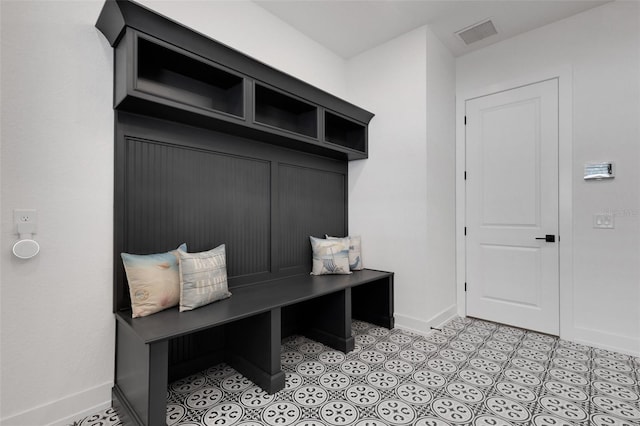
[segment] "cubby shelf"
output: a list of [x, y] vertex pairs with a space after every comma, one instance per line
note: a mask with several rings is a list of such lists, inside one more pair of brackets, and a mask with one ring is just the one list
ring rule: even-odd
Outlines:
[[203, 109], [224, 113], [239, 117], [244, 117], [243, 78], [239, 76], [205, 63], [189, 56], [184, 52], [180, 52], [139, 36], [137, 40], [137, 64], [136, 89], [151, 94]]
[[275, 90], [256, 83], [254, 87], [255, 122], [292, 132], [308, 137], [316, 139], [318, 126], [318, 107]]
[[367, 128], [365, 124], [358, 123], [325, 110], [324, 122], [325, 136], [325, 141], [345, 148], [366, 154], [367, 152]]
[[114, 108], [118, 111], [128, 112], [214, 130], [314, 154], [344, 160], [364, 159], [368, 156], [367, 127], [374, 114], [281, 72], [129, 0], [107, 0], [96, 25], [114, 48], [115, 54]]

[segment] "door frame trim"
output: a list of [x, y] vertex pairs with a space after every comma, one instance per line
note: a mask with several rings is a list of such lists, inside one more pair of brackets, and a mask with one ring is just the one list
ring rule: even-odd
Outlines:
[[479, 97], [485, 96], [551, 79], [558, 79], [559, 125], [558, 155], [559, 179], [559, 261], [559, 322], [560, 337], [569, 340], [574, 339], [573, 302], [573, 246], [572, 181], [573, 171], [572, 152], [573, 132], [572, 101], [573, 71], [571, 65], [562, 65], [544, 71], [523, 75], [507, 81], [499, 81], [487, 86], [457, 92], [456, 97], [456, 284], [457, 314], [462, 317], [466, 317], [466, 297], [465, 293], [466, 271], [466, 241], [464, 233], [466, 210], [466, 201], [464, 171], [466, 170], [466, 128], [464, 122], [466, 101]]

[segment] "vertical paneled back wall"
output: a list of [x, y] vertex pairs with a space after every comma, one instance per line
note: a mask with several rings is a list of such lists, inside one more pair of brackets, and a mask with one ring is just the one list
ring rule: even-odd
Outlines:
[[115, 240], [116, 281], [115, 310], [129, 309], [130, 304], [126, 279], [120, 260], [120, 252], [141, 254], [170, 251], [185, 241], [190, 252], [204, 251], [225, 243], [230, 289], [242, 285], [258, 285], [263, 281], [286, 275], [309, 274], [311, 264], [310, 235], [321, 237], [325, 234], [347, 235], [347, 162], [324, 158], [222, 133], [118, 112], [119, 130], [116, 147], [116, 189], [115, 204], [117, 225]]

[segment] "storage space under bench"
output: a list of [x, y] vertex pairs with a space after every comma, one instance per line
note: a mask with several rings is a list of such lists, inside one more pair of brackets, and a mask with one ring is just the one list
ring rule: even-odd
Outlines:
[[113, 397], [114, 405], [125, 424], [154, 425], [165, 424], [167, 386], [169, 382], [225, 361], [271, 395], [285, 387], [285, 378], [280, 362], [280, 347], [282, 338], [295, 334], [302, 334], [328, 346], [346, 353], [354, 349], [354, 339], [351, 334], [352, 317], [388, 328], [393, 328], [393, 273], [363, 269], [348, 275], [310, 276], [300, 275], [233, 289], [233, 297], [181, 314], [176, 307], [147, 317], [132, 319], [128, 311], [116, 313], [116, 380]]

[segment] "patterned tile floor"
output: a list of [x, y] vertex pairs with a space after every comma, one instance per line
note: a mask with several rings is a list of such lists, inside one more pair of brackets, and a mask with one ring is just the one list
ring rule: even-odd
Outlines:
[[[394, 425], [432, 426], [460, 425], [493, 426], [514, 425], [553, 426], [623, 426], [640, 425], [640, 358], [589, 347], [533, 332], [473, 319], [457, 319], [451, 321], [440, 331], [424, 336], [397, 329], [391, 331], [358, 321], [353, 322], [356, 350], [346, 355], [303, 337], [288, 338], [283, 342], [281, 359], [286, 376], [286, 388], [274, 395], [266, 394], [234, 370], [223, 364], [171, 384], [168, 390], [167, 424], [185, 426], [214, 425], [267, 426], [340, 426], [344, 425], [363, 426]], [[114, 411], [110, 409], [86, 418], [75, 425], [112, 426], [121, 424]]]

